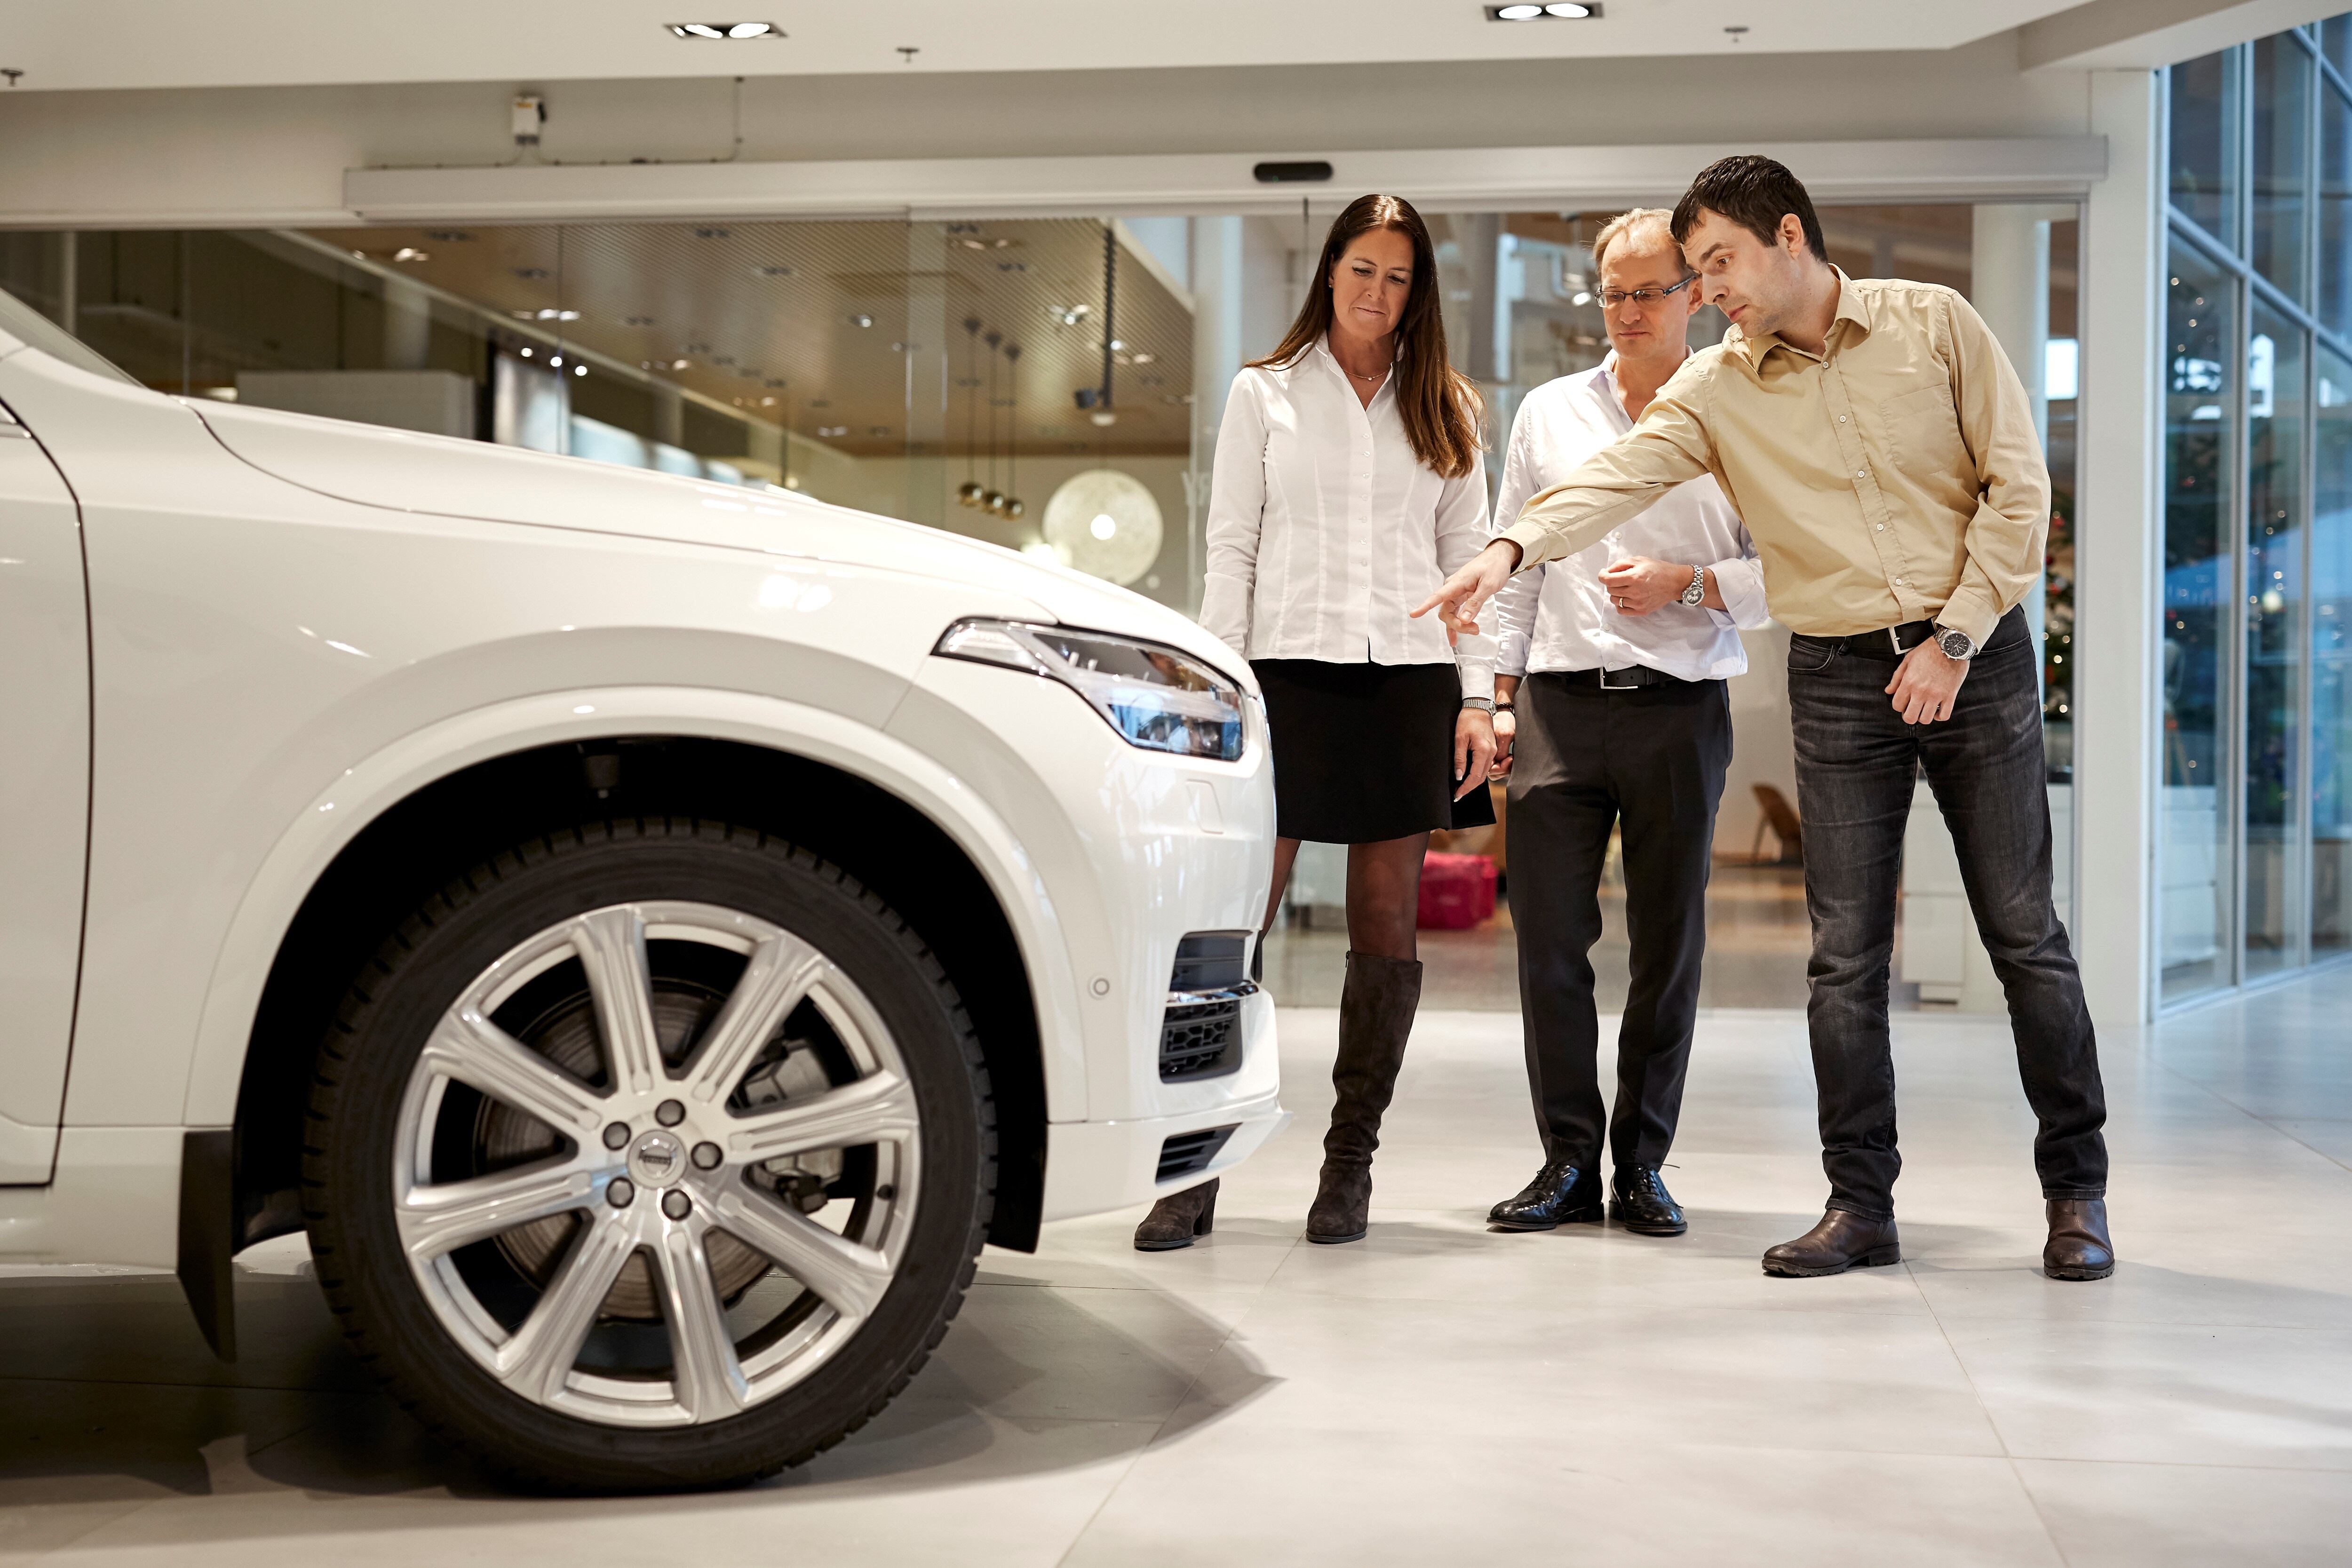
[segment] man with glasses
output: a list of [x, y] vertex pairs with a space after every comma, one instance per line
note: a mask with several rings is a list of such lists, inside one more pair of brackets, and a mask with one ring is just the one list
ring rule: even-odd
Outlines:
[[1788, 665], [1813, 942], [1809, 1021], [1829, 1202], [1818, 1226], [1763, 1255], [1768, 1273], [1815, 1277], [1900, 1260], [1892, 1191], [1900, 1168], [1887, 997], [1902, 842], [1916, 779], [1924, 773], [1952, 834], [1976, 926], [2005, 992], [2023, 1089], [2039, 1123], [2033, 1149], [2048, 1226], [2042, 1268], [2053, 1280], [2105, 1279], [2116, 1267], [2105, 1208], [2105, 1102], [2095, 1036], [2067, 934], [2054, 915], [2036, 647], [2020, 605], [2042, 567], [2051, 500], [2047, 472], [2022, 384], [1980, 316], [1951, 288], [1892, 279], [1851, 279], [1831, 263], [1813, 204], [1792, 173], [1769, 158], [1745, 154], [1704, 169], [1674, 211], [1673, 232], [1705, 295], [1733, 324], [1722, 345], [1691, 356], [1631, 430], [1541, 496], [1422, 606], [1462, 628], [1517, 570], [1578, 555], [1674, 488], [1710, 476], [1735, 503], [1761, 549], [1773, 615], [1793, 631]]
[[[1600, 1167], [1605, 1133], [1612, 1167], [1609, 1194], [1619, 1223], [1638, 1235], [1681, 1236], [1687, 1225], [1659, 1173], [1675, 1134], [1697, 1005], [1713, 826], [1733, 746], [1724, 680], [1747, 668], [1737, 626], [1764, 623], [1762, 576], [1748, 533], [1711, 479], [1677, 488], [1614, 531], [1603, 547], [1523, 573], [1500, 594], [1494, 777], [1509, 777], [1510, 867], [1528, 1070], [1545, 1162], [1528, 1187], [1489, 1212], [1496, 1227], [1529, 1231], [1603, 1218]], [[1554, 380], [1528, 394], [1515, 418], [1495, 515], [1503, 523], [1629, 429], [1688, 355], [1687, 329], [1700, 303], [1663, 209], [1619, 216], [1596, 237], [1593, 252], [1611, 353], [1597, 369]], [[1618, 1040], [1614, 1113], [1606, 1115], [1597, 1071], [1598, 1026], [1590, 951], [1602, 931], [1599, 889], [1612, 834], [1622, 830], [1631, 984]]]

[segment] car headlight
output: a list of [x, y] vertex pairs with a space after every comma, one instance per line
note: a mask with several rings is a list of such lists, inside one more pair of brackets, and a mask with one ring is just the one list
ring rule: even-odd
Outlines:
[[1242, 755], [1245, 740], [1241, 687], [1202, 660], [1171, 647], [1048, 625], [972, 619], [950, 626], [933, 650], [936, 655], [1017, 669], [1059, 681], [1079, 695], [1129, 742], [1139, 747], [1199, 758], [1234, 761]]

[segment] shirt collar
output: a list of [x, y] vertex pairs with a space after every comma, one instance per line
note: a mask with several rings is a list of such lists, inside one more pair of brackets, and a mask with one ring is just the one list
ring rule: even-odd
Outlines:
[[[1809, 359], [1824, 359], [1849, 337], [1868, 335], [1873, 328], [1867, 307], [1850, 277], [1833, 264], [1830, 264], [1839, 281], [1838, 305], [1821, 356], [1810, 354], [1784, 342], [1777, 333], [1769, 332], [1752, 338], [1735, 323], [1724, 339], [1727, 347], [1739, 355], [1751, 370], [1759, 369], [1770, 350], [1777, 346]], [[1841, 332], [1840, 322], [1851, 323], [1851, 329]]]
[[[1619, 362], [1617, 352], [1612, 348], [1607, 352], [1601, 363], [1592, 372], [1589, 386], [1592, 394], [1601, 399], [1612, 423], [1622, 430], [1632, 428], [1633, 422], [1626, 414], [1616, 383], [1615, 371]], [[1688, 361], [1692, 352], [1685, 347], [1685, 362]]]
[[[1328, 331], [1325, 335], [1316, 338], [1312, 352], [1328, 364], [1330, 371], [1349, 392], [1354, 396], [1354, 380], [1329, 348]], [[1375, 403], [1381, 396], [1389, 395], [1396, 381], [1393, 360], [1391, 371], [1374, 395]]]

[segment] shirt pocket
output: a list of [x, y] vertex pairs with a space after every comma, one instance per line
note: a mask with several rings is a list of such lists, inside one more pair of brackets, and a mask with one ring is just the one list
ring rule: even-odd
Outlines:
[[1880, 401], [1880, 413], [1896, 464], [1914, 479], [1928, 482], [1965, 471], [1970, 465], [1949, 385], [1939, 381]]

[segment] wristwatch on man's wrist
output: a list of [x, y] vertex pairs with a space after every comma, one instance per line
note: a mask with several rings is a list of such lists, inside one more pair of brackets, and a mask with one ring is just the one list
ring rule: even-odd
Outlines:
[[1492, 698], [1470, 697], [1464, 697], [1461, 701], [1464, 709], [1475, 709], [1491, 714], [1495, 710], [1496, 705]]
[[1965, 661], [1972, 658], [1978, 651], [1977, 644], [1967, 633], [1955, 629], [1937, 626], [1936, 633], [1937, 645], [1946, 657], [1957, 661]]
[[1703, 605], [1706, 590], [1706, 568], [1702, 566], [1694, 567], [1692, 581], [1679, 597], [1684, 605], [1695, 607]]

